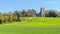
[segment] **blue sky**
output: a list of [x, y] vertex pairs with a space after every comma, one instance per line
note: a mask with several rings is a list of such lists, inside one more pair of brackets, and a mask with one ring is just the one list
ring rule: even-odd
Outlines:
[[16, 10], [21, 10], [26, 9], [24, 10], [31, 9], [35, 9], [38, 13], [40, 11], [40, 7], [45, 7], [47, 9], [51, 9], [60, 10], [60, 6], [59, 3], [60, 5], [60, 0], [0, 0], [0, 12], [7, 12], [12, 11], [12, 12]]
[[59, 11], [60, 11], [60, 0], [41, 0], [40, 8], [41, 6], [46, 8], [47, 9], [53, 9]]

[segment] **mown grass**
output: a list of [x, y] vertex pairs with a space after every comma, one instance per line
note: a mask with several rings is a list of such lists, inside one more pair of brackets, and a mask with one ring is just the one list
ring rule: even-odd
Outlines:
[[60, 34], [60, 18], [54, 18], [50, 17], [52, 18], [46, 17], [48, 18], [43, 18], [37, 17], [39, 18], [35, 17], [31, 17], [31, 19], [29, 18], [28, 20], [26, 17], [26, 21], [19, 22], [13, 23], [4, 24], [0, 25], [0, 34]]

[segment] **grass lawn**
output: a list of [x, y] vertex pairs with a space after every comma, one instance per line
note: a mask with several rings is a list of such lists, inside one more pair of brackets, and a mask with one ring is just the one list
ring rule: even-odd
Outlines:
[[48, 18], [43, 18], [37, 17], [39, 18], [35, 17], [32, 17], [32, 20], [30, 21], [26, 20], [28, 21], [23, 22], [19, 22], [7, 24], [4, 24], [0, 25], [0, 34], [60, 34], [60, 18], [50, 18], [46, 17]]

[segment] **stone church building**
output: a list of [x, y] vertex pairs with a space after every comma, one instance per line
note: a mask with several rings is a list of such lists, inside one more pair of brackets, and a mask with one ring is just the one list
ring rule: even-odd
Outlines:
[[45, 17], [45, 8], [41, 7], [43, 8], [40, 8], [40, 17]]

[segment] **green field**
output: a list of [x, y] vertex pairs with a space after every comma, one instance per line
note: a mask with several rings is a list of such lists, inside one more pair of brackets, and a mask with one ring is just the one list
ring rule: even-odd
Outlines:
[[0, 34], [60, 34], [60, 18], [51, 18], [53, 17], [49, 18], [48, 17], [46, 18], [34, 17], [32, 17], [31, 21], [27, 19], [26, 21], [18, 22], [14, 23], [2, 24], [0, 26]]

